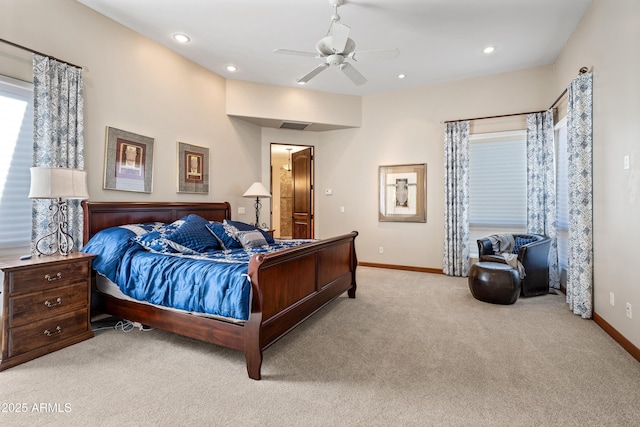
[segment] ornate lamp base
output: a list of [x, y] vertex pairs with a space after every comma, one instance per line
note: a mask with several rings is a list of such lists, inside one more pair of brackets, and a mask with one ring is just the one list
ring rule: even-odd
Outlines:
[[60, 198], [52, 202], [49, 209], [52, 213], [51, 220], [47, 226], [49, 233], [37, 240], [35, 247], [37, 254], [47, 256], [59, 253], [64, 256], [68, 255], [71, 251], [74, 243], [72, 236], [68, 233], [67, 210], [67, 202]]

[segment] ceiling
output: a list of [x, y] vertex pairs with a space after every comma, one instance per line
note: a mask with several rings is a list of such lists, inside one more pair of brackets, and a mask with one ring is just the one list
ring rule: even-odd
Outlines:
[[[424, 86], [432, 84], [553, 64], [592, 0], [345, 0], [338, 10], [342, 23], [352, 28], [349, 35], [356, 43], [356, 51], [399, 48], [401, 53], [397, 59], [351, 62], [369, 81], [357, 87], [334, 66], [310, 80], [303, 88], [335, 93], [363, 96]], [[76, 0], [226, 78], [290, 87], [300, 87], [296, 81], [323, 61], [312, 57], [273, 54], [275, 48], [314, 52], [316, 42], [327, 34], [334, 9], [328, 0]], [[172, 39], [174, 33], [186, 33], [192, 40], [186, 44], [179, 44]], [[493, 54], [483, 54], [483, 49], [490, 45], [495, 47]], [[234, 74], [225, 69], [230, 63], [239, 68]], [[406, 74], [406, 79], [397, 79], [400, 73]]]

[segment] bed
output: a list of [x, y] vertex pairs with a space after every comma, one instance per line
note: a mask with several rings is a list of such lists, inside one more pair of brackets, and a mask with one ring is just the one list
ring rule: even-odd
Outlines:
[[[277, 252], [253, 255], [249, 261], [248, 274], [251, 286], [250, 313], [245, 322], [233, 322], [222, 319], [199, 316], [130, 300], [122, 299], [97, 291], [95, 287], [97, 273], [93, 272], [92, 310], [189, 337], [244, 352], [248, 376], [256, 380], [261, 379], [261, 368], [264, 350], [311, 315], [347, 291], [348, 298], [356, 298], [356, 263], [355, 240], [358, 233], [354, 231], [344, 235], [311, 242]], [[195, 214], [209, 221], [231, 220], [231, 208], [228, 202], [206, 203], [133, 202], [83, 202], [82, 204], [84, 213], [84, 234], [83, 238], [85, 245], [97, 232], [117, 226], [155, 221], [169, 223], [190, 214]]]

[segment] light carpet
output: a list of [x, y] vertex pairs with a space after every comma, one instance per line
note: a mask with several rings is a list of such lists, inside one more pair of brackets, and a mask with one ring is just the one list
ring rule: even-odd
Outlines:
[[[183, 425], [224, 426], [432, 426], [632, 426], [640, 423], [640, 364], [595, 324], [570, 313], [561, 294], [519, 299], [513, 306], [486, 304], [471, 297], [466, 279], [433, 274], [359, 267], [357, 297], [354, 301], [343, 295], [265, 351], [261, 382], [248, 379], [242, 353], [160, 331], [98, 331], [94, 338], [0, 373], [0, 425], [21, 426], [61, 425], [148, 426]], [[26, 412], [10, 412], [10, 404], [27, 408]]]

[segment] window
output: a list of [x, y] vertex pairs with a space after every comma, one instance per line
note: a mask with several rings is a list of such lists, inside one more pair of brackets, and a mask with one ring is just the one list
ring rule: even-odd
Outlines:
[[568, 166], [567, 143], [567, 119], [565, 117], [556, 124], [555, 129], [556, 133], [555, 137], [556, 145], [556, 163], [557, 213], [557, 235], [558, 255], [559, 269], [566, 270], [568, 263]]
[[28, 197], [30, 182], [30, 167], [32, 163], [33, 141], [33, 93], [32, 84], [0, 76], [0, 148], [0, 213], [0, 253], [6, 253], [17, 252], [29, 247], [31, 239], [31, 201]]
[[526, 231], [527, 197], [526, 131], [513, 131], [470, 135], [469, 217], [471, 252], [475, 252], [475, 241], [479, 238], [495, 233], [522, 232]]

